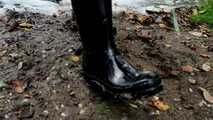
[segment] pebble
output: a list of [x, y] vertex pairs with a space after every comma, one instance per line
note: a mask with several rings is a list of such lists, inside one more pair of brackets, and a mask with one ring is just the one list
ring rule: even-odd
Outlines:
[[65, 107], [62, 103], [61, 106], [61, 108], [64, 108]]
[[73, 49], [69, 49], [68, 52], [73, 52]]
[[154, 96], [153, 99], [154, 100], [156, 101], [160, 99], [159, 98], [158, 96]]
[[18, 70], [22, 69], [23, 66], [23, 62], [20, 62], [18, 65]]
[[63, 111], [61, 114], [62, 117], [66, 117], [67, 115], [67, 113], [66, 115]]
[[189, 83], [193, 84], [193, 85], [197, 83], [197, 81], [192, 78], [190, 78], [188, 79]]
[[81, 104], [78, 104], [78, 107], [81, 108], [83, 107], [83, 104], [79, 103]]
[[202, 66], [202, 70], [206, 71], [207, 72], [211, 70], [211, 68], [210, 63], [204, 63]]
[[5, 119], [9, 119], [9, 115], [7, 113], [4, 117]]
[[177, 107], [179, 108], [177, 109], [181, 111], [183, 109], [181, 107]]
[[189, 92], [192, 93], [193, 91], [193, 89], [191, 88], [189, 88]]
[[49, 112], [48, 110], [44, 110], [43, 113], [44, 116], [48, 116]]
[[176, 102], [180, 102], [182, 100], [179, 98], [174, 98], [175, 103]]

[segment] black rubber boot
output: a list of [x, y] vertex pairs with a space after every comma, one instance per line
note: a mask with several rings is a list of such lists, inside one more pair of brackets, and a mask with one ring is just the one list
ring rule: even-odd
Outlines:
[[123, 59], [116, 50], [116, 47], [113, 40], [112, 25], [112, 7], [111, 0], [91, 0], [93, 1], [85, 0], [72, 0], [73, 7], [76, 17], [79, 28], [81, 39], [83, 46], [83, 67], [85, 75], [86, 80], [96, 85], [101, 87], [105, 91], [110, 91], [114, 93], [139, 93], [148, 94], [154, 92], [152, 91], [158, 92], [161, 88], [161, 80], [158, 75], [150, 72], [142, 72], [138, 71]]

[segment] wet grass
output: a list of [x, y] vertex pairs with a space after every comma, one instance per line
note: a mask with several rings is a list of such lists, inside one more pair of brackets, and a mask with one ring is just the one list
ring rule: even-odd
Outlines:
[[200, 8], [199, 6], [199, 11], [197, 15], [192, 16], [192, 22], [197, 23], [205, 23], [212, 27], [213, 27], [213, 0], [203, 0], [200, 2], [201, 4]]

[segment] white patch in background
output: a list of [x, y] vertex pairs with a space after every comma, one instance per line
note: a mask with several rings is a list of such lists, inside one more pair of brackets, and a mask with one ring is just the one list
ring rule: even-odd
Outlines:
[[0, 8], [0, 15], [4, 15], [7, 10], [7, 9], [14, 10], [20, 12], [29, 11], [35, 13], [40, 13], [48, 15], [58, 14], [59, 5], [55, 3], [49, 1], [41, 0], [0, 0], [0, 6], [2, 6], [2, 8]]
[[114, 13], [118, 13], [122, 11], [132, 11], [136, 12], [140, 14], [146, 14], [146, 10], [154, 11], [158, 12], [159, 11], [171, 12], [172, 9], [175, 8], [186, 6], [192, 6], [197, 5], [198, 1], [199, 0], [176, 0], [176, 3], [174, 3], [174, 0], [112, 0], [113, 2], [113, 9]]
[[[7, 9], [15, 10], [20, 12], [27, 11], [33, 12], [36, 13], [40, 13], [48, 15], [52, 15], [54, 14], [58, 15], [61, 12], [65, 12], [69, 14], [72, 8], [71, 5], [71, 0], [62, 0], [59, 4], [45, 0], [0, 0], [0, 6], [3, 6], [3, 8], [0, 7], [0, 15], [3, 15]], [[146, 10], [157, 11], [162, 11], [170, 12], [172, 8], [177, 7], [187, 6], [196, 5], [198, 1], [199, 0], [177, 0], [176, 5], [175, 7], [173, 4], [173, 0], [112, 0], [113, 6], [113, 13], [118, 13], [124, 11], [133, 11], [141, 14], [145, 14], [146, 12]]]

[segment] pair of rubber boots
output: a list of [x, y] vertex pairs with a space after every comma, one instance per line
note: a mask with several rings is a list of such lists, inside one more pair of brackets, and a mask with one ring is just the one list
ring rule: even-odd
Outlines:
[[162, 88], [161, 84], [161, 80], [159, 76], [153, 72], [145, 71], [137, 71], [135, 68], [122, 58], [122, 57], [117, 51], [116, 46], [113, 39], [112, 18], [112, 5], [111, 0], [72, 0], [72, 4], [74, 12], [79, 28], [80, 35], [83, 46], [83, 67], [85, 79], [92, 83], [93, 83], [97, 86], [101, 87], [103, 91], [109, 91], [113, 93], [135, 93], [139, 92], [145, 95], [150, 93], [157, 92]]

